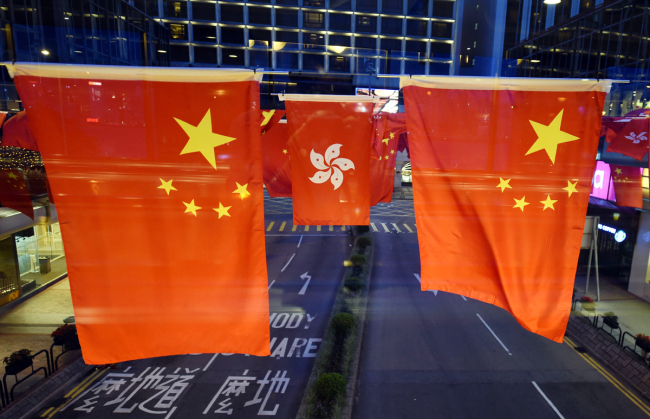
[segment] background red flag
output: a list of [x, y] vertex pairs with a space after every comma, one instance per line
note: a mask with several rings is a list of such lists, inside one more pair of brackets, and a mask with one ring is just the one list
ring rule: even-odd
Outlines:
[[406, 132], [406, 119], [404, 113], [385, 113], [381, 112], [373, 117], [373, 147], [377, 158], [370, 159], [370, 184], [371, 206], [375, 206], [380, 202], [391, 203], [394, 186], [395, 167], [397, 155], [399, 139], [401, 135]]
[[264, 183], [268, 192], [271, 197], [291, 197], [292, 193], [290, 163], [290, 158], [288, 150], [288, 124], [285, 122], [281, 122], [274, 125], [262, 135], [262, 150], [264, 173]]
[[19, 147], [35, 151], [39, 151], [36, 139], [31, 129], [27, 115], [25, 111], [21, 111], [7, 121], [3, 126], [3, 134], [1, 146], [10, 146]]
[[370, 198], [369, 167], [372, 125], [371, 118], [373, 98], [347, 96], [284, 95], [290, 136], [289, 145], [293, 201], [293, 225], [370, 225]]
[[23, 172], [18, 169], [2, 169], [0, 172], [0, 203], [4, 206], [18, 211], [26, 215], [34, 220], [34, 212], [32, 203], [30, 193], [26, 184]]
[[285, 114], [285, 110], [263, 110], [262, 113], [261, 121], [260, 125], [262, 134], [263, 134], [273, 128], [282, 118]]
[[637, 208], [643, 208], [642, 189], [642, 170], [638, 167], [610, 165], [616, 200], [616, 205]]
[[[248, 70], [209, 70], [24, 64], [10, 67], [40, 146], [52, 189], [56, 196], [75, 313], [84, 359], [91, 364], [105, 364], [135, 359], [189, 353], [232, 353], [269, 354], [270, 340], [264, 230], [262, 172], [260, 141], [259, 77]], [[113, 105], [115, 96], [127, 109]]]
[[416, 79], [402, 79], [412, 159], [413, 188], [421, 263], [421, 285], [423, 290], [442, 290], [474, 298], [506, 309], [527, 329], [558, 342], [562, 341], [570, 313], [571, 299], [599, 137], [601, 113], [608, 84], [569, 80], [492, 79], [462, 80], [439, 78]]
[[628, 122], [625, 126], [611, 141], [606, 152], [616, 152], [641, 160], [648, 151], [648, 135], [650, 131], [650, 118], [635, 118]]

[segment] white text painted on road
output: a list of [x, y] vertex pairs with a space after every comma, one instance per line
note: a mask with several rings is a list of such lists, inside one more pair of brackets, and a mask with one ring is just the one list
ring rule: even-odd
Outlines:
[[[277, 338], [273, 337], [270, 344], [271, 352], [271, 357], [280, 358], [286, 357], [305, 358], [311, 358], [316, 357], [318, 350], [317, 344], [321, 342], [322, 338], [293, 338], [293, 343], [289, 346], [289, 338], [284, 338], [276, 345]], [[287, 347], [289, 347], [288, 353], [287, 351]]]
[[[302, 313], [297, 313], [284, 312], [280, 313], [270, 313], [270, 325], [272, 328], [279, 329], [283, 328], [290, 329], [294, 329], [299, 327], [305, 317]], [[308, 329], [311, 322], [315, 319], [316, 315], [312, 316], [306, 313], [306, 324], [303, 328]]]
[[508, 349], [498, 337], [495, 333], [482, 318], [480, 315], [480, 314], [477, 313], [478, 318], [482, 321], [482, 322], [495, 338], [501, 345], [509, 355], [512, 355]]
[[307, 281], [305, 283], [299, 292], [299, 295], [304, 295], [310, 282], [311, 278], [312, 277], [308, 275], [308, 272], [306, 272], [300, 276], [301, 278], [302, 279]]

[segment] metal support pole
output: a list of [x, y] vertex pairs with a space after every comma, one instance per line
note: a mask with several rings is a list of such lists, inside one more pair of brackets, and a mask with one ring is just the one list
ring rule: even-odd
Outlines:
[[594, 245], [593, 234], [590, 243], [589, 253], [588, 264], [588, 270], [586, 279], [586, 283], [585, 294], [588, 292], [588, 288], [589, 284], [592, 259], [594, 249]]
[[594, 247], [595, 261], [596, 282], [597, 292], [597, 301], [600, 302], [599, 274], [598, 251], [597, 252], [598, 241], [597, 243], [598, 237], [598, 231], [599, 217], [594, 217], [593, 234]]

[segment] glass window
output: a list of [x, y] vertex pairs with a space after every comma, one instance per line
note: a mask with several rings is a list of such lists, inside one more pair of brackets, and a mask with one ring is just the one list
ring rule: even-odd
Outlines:
[[265, 7], [250, 7], [249, 5], [248, 10], [249, 23], [254, 24], [258, 24], [271, 25], [271, 8]]
[[452, 23], [448, 22], [432, 22], [431, 37], [434, 38], [445, 38], [452, 39]]
[[377, 17], [371, 16], [360, 15], [356, 15], [356, 32], [374, 33], [378, 32], [377, 31]]
[[221, 26], [221, 43], [227, 44], [231, 44], [244, 45], [244, 28], [239, 28], [225, 27]]
[[258, 41], [264, 43], [266, 43], [267, 46], [271, 45], [271, 36], [272, 34], [270, 30], [254, 29], [249, 29], [249, 40]]
[[334, 10], [347, 10], [347, 11], [351, 10], [351, 0], [330, 0], [330, 8]]
[[356, 11], [373, 12], [377, 12], [378, 2], [377, 0], [356, 0]]
[[303, 6], [308, 7], [318, 7], [322, 8], [325, 7], [325, 1], [323, 0], [303, 0]]
[[192, 18], [196, 20], [208, 20], [212, 21], [216, 20], [216, 4], [212, 3], [192, 2]]
[[324, 13], [303, 11], [303, 26], [306, 28], [324, 28]]
[[429, 66], [429, 74], [432, 75], [449, 75], [450, 71], [450, 64], [446, 63], [430, 63]]
[[298, 32], [288, 31], [276, 31], [276, 41], [292, 43], [298, 43]]
[[170, 30], [171, 39], [178, 40], [187, 40], [188, 38], [187, 24], [169, 24]]
[[298, 0], [276, 0], [276, 4], [281, 5], [298, 5]]
[[303, 32], [303, 45], [324, 45], [325, 43], [325, 35], [323, 34], [313, 33], [309, 33]]
[[309, 54], [303, 53], [303, 70], [308, 71], [324, 71], [324, 61], [325, 55]]
[[413, 75], [419, 74], [420, 75], [425, 74], [426, 70], [426, 61], [406, 60], [404, 62], [404, 74], [408, 74]]
[[192, 25], [193, 35], [193, 40], [199, 42], [209, 42], [216, 43], [216, 26], [206, 25], [201, 25], [195, 24]]
[[350, 57], [340, 56], [328, 56], [328, 63], [330, 72], [350, 72]]
[[411, 19], [407, 19], [407, 35], [412, 36], [418, 36], [423, 37], [427, 36], [427, 20]]
[[329, 39], [328, 43], [329, 45], [340, 46], [350, 47], [351, 45], [351, 37], [347, 36], [339, 35], [329, 35]]
[[289, 9], [275, 9], [276, 17], [276, 26], [283, 26], [298, 27], [298, 11]]
[[376, 38], [365, 37], [361, 37], [355, 36], [355, 47], [358, 48], [372, 49], [376, 49]]
[[396, 39], [382, 38], [381, 40], [380, 49], [388, 51], [388, 54], [392, 56], [400, 56], [402, 55], [401, 51], [402, 47], [402, 39]]
[[451, 58], [451, 44], [447, 43], [437, 42], [431, 42], [430, 47], [431, 58], [438, 59], [442, 59]]
[[227, 22], [242, 23], [244, 22], [243, 15], [243, 6], [226, 4], [220, 4], [220, 18], [222, 22]]
[[455, 2], [452, 0], [433, 0], [433, 17], [454, 18], [454, 6]]
[[177, 1], [163, 0], [163, 16], [167, 17], [182, 18], [187, 18], [187, 1]]
[[256, 50], [253, 49], [248, 51], [249, 55], [249, 67], [255, 67], [270, 68], [272, 64], [272, 50], [270, 49], [264, 50], [266, 49]]
[[406, 40], [405, 51], [417, 54], [407, 54], [407, 56], [411, 57], [415, 56], [424, 58], [426, 54], [426, 41], [412, 41]]
[[240, 49], [236, 49], [222, 48], [222, 61], [223, 65], [230, 66], [245, 66], [245, 51]]
[[202, 47], [194, 46], [194, 62], [198, 63], [207, 64], [217, 64], [217, 48], [211, 47]]
[[276, 52], [276, 69], [291, 70], [298, 70], [298, 53], [284, 52]]
[[389, 59], [379, 59], [380, 63], [378, 73], [381, 74], [401, 74], [401, 60], [397, 59], [393, 59], [387, 58]]
[[189, 47], [182, 45], [170, 44], [170, 60], [174, 61], [189, 62]]
[[386, 13], [403, 14], [403, 5], [404, 1], [402, 0], [383, 0], [382, 3], [382, 13]]
[[329, 13], [329, 29], [332, 30], [351, 31], [351, 20], [352, 14], [334, 13]]
[[428, 16], [429, 0], [407, 0], [407, 7], [408, 15], [413, 16]]
[[383, 34], [402, 35], [402, 25], [403, 19], [399, 18], [381, 17], [381, 33]]

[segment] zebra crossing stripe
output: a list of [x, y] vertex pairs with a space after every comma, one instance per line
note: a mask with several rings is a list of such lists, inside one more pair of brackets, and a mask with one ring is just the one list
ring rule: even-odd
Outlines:
[[291, 231], [294, 232], [297, 230], [297, 226], [295, 225], [294, 224]]
[[281, 226], [280, 227], [279, 231], [283, 231], [285, 227], [286, 223], [287, 222], [282, 222]]
[[401, 233], [402, 232], [399, 228], [396, 223], [391, 223], [398, 233]]
[[371, 227], [373, 228], [373, 232], [377, 232], [379, 231], [373, 222], [372, 224], [371, 222]]
[[331, 224], [329, 227], [329, 231], [332, 232], [333, 231], [333, 227]]
[[341, 226], [341, 231], [345, 231], [345, 226]]
[[267, 231], [271, 231], [272, 227], [274, 226], [275, 222], [272, 221], [269, 225], [267, 229], [265, 230]]
[[411, 229], [407, 224], [403, 224], [405, 228], [410, 232], [408, 233], [413, 233], [413, 229], [412, 231]]
[[304, 231], [307, 232], [309, 231], [309, 226], [308, 225], [306, 226], [305, 227]]
[[381, 223], [381, 224], [384, 229], [386, 233], [390, 233], [390, 231], [386, 225], [385, 223]]
[[318, 225], [317, 227], [317, 231], [319, 231], [320, 233], [321, 229], [321, 225]]

